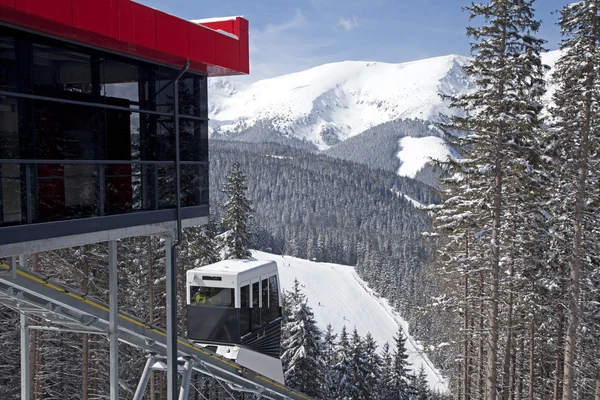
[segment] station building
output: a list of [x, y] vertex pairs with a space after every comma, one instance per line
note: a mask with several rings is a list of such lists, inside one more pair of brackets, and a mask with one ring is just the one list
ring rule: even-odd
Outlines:
[[248, 21], [240, 17], [187, 21], [129, 0], [0, 0], [0, 257], [163, 231], [176, 221], [176, 170], [180, 177], [180, 216], [185, 226], [201, 224], [208, 215], [208, 112], [207, 77], [249, 74]]

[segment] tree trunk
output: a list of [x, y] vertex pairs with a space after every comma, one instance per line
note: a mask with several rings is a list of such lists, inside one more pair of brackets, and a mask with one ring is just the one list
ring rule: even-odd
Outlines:
[[523, 395], [524, 373], [525, 351], [525, 318], [523, 314], [521, 318], [522, 324], [522, 332], [519, 347], [518, 371], [516, 395], [516, 400], [521, 400]]
[[600, 400], [600, 358], [598, 361], [596, 378], [595, 393], [595, 400]]
[[479, 332], [478, 355], [478, 399], [483, 399], [485, 391], [484, 378], [484, 342], [483, 338], [484, 318], [484, 312], [485, 308], [484, 299], [484, 275], [483, 271], [480, 271], [479, 294], [480, 298], [479, 317]]
[[529, 400], [534, 400], [534, 394], [535, 372], [535, 313], [533, 310], [532, 313], [530, 327], [530, 349], [529, 372]]
[[507, 335], [504, 358], [503, 375], [503, 385], [502, 400], [509, 400], [510, 384], [510, 369], [512, 346], [513, 318], [512, 320], [513, 306], [513, 297], [512, 280], [514, 276], [514, 262], [510, 261], [509, 274], [511, 285], [509, 285], [507, 319]]
[[[571, 271], [569, 302], [568, 323], [565, 344], [563, 390], [563, 400], [573, 400], [573, 386], [574, 366], [576, 350], [577, 330], [579, 322], [579, 312], [580, 283], [582, 248], [582, 237], [584, 206], [586, 191], [586, 177], [588, 168], [589, 146], [589, 136], [591, 121], [592, 92], [594, 88], [594, 63], [589, 62], [587, 68], [587, 77], [585, 85], [586, 95], [584, 106], [584, 117], [581, 126], [581, 140], [578, 164], [578, 174], [575, 204], [575, 213], [573, 225], [573, 233], [574, 233], [570, 265]], [[597, 14], [596, 1], [592, 1], [590, 13], [593, 20], [593, 42], [589, 50], [593, 55], [596, 50], [595, 42], [597, 35], [596, 13]]]
[[564, 314], [562, 306], [560, 308], [558, 317], [557, 340], [557, 344], [555, 364], [555, 372], [554, 387], [553, 400], [560, 400], [562, 397], [562, 373], [564, 373], [563, 358], [563, 354], [561, 350], [563, 349], [564, 325]]
[[[464, 337], [463, 360], [463, 400], [470, 400], [470, 386], [469, 382], [470, 370], [469, 345], [470, 336], [469, 329], [469, 312], [468, 314], [469, 306], [468, 300], [469, 294], [469, 281], [468, 270], [465, 270], [464, 285]], [[465, 256], [468, 260], [469, 255], [468, 238], [468, 233], [465, 236]]]

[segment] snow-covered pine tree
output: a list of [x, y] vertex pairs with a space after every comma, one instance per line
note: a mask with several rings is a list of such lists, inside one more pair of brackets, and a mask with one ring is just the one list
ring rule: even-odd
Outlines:
[[381, 356], [377, 352], [377, 344], [370, 332], [368, 332], [364, 340], [364, 364], [363, 368], [364, 376], [364, 380], [362, 386], [362, 395], [364, 399], [380, 400], [379, 394], [382, 376], [383, 364]]
[[366, 355], [363, 341], [355, 327], [350, 340], [350, 358], [348, 380], [348, 387], [350, 399], [361, 400], [367, 398], [365, 383], [366, 373], [365, 366], [366, 368]]
[[394, 400], [393, 396], [391, 384], [392, 380], [392, 376], [393, 358], [390, 349], [389, 343], [386, 342], [382, 347], [381, 358], [381, 363], [382, 365], [380, 378], [377, 393], [379, 400]]
[[227, 181], [222, 189], [222, 191], [226, 199], [222, 207], [222, 212], [223, 216], [221, 224], [225, 231], [218, 236], [219, 255], [221, 259], [248, 259], [251, 255], [248, 246], [250, 238], [250, 233], [248, 229], [248, 222], [253, 212], [250, 200], [246, 196], [247, 187], [246, 182], [246, 177], [241, 169], [240, 164], [236, 162], [232, 166]]
[[500, 270], [502, 260], [509, 256], [510, 247], [502, 244], [503, 230], [506, 226], [506, 210], [514, 206], [520, 199], [507, 189], [508, 171], [525, 177], [539, 123], [540, 99], [544, 89], [543, 82], [544, 70], [540, 57], [543, 41], [534, 37], [541, 24], [533, 18], [533, 0], [491, 0], [481, 4], [473, 4], [466, 8], [471, 18], [484, 20], [482, 24], [467, 28], [467, 33], [473, 40], [471, 47], [474, 58], [463, 70], [476, 83], [477, 89], [470, 93], [452, 98], [452, 106], [462, 112], [444, 127], [447, 132], [460, 132], [460, 142], [467, 154], [463, 167], [470, 167], [468, 186], [471, 205], [475, 210], [486, 210], [477, 221], [480, 243], [488, 243], [482, 249], [483, 263], [479, 266], [489, 268], [488, 285], [489, 304], [488, 308], [487, 373], [487, 400], [496, 400], [500, 387], [498, 377], [501, 287]]
[[343, 326], [337, 346], [338, 351], [334, 368], [334, 382], [336, 389], [334, 398], [338, 400], [351, 400], [352, 391], [354, 390], [350, 382], [351, 366], [351, 349], [346, 327]]
[[429, 400], [431, 397], [431, 391], [430, 391], [426, 373], [422, 364], [416, 376], [415, 377], [412, 385], [414, 389], [414, 393], [412, 399], [413, 400]]
[[[570, 272], [570, 282], [567, 293], [568, 315], [564, 353], [563, 400], [572, 400], [574, 389], [582, 384], [575, 382], [575, 376], [582, 378], [595, 372], [591, 366], [596, 364], [598, 352], [588, 348], [578, 348], [580, 327], [588, 319], [582, 313], [580, 302], [588, 297], [582, 290], [582, 281], [588, 280], [590, 260], [598, 257], [597, 248], [598, 236], [593, 234], [593, 227], [598, 225], [598, 189], [597, 178], [600, 171], [598, 164], [598, 124], [600, 120], [600, 0], [584, 0], [567, 5], [562, 9], [559, 23], [563, 35], [561, 58], [557, 61], [554, 78], [558, 86], [553, 98], [555, 105], [551, 110], [554, 118], [551, 134], [556, 166], [555, 179], [560, 182], [559, 197], [575, 200], [565, 205], [564, 213], [556, 217], [570, 220], [571, 226], [564, 229], [570, 252], [569, 266]], [[584, 370], [575, 371], [578, 359], [595, 354], [596, 359], [586, 359]], [[600, 398], [600, 393], [596, 393], [596, 398]]]
[[392, 398], [400, 400], [409, 400], [412, 393], [411, 382], [411, 375], [409, 367], [408, 357], [405, 343], [406, 339], [402, 330], [403, 329], [399, 329], [396, 337], [394, 338], [395, 342], [395, 348], [393, 354], [391, 373], [391, 381], [390, 383]]
[[284, 327], [285, 335], [282, 345], [282, 359], [285, 381], [287, 385], [315, 398], [321, 397], [323, 391], [325, 367], [321, 350], [321, 333], [316, 324], [312, 310], [304, 298], [297, 303], [292, 299], [292, 308]]
[[328, 324], [324, 333], [322, 345], [322, 353], [325, 369], [323, 392], [323, 399], [333, 399], [335, 394], [336, 387], [334, 383], [334, 369], [337, 352], [337, 344], [336, 340], [337, 336], [334, 332], [331, 324]]

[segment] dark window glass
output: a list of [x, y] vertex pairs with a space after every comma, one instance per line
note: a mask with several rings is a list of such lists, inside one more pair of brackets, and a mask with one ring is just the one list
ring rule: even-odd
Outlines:
[[[78, 51], [73, 48], [34, 43], [32, 57], [32, 87], [33, 93], [45, 96], [65, 98], [72, 98], [72, 94], [79, 94], [83, 93], [91, 95], [98, 101], [100, 86], [99, 68], [92, 68], [92, 59], [90, 55]], [[98, 67], [97, 59], [93, 66]], [[81, 96], [74, 96], [79, 100]]]
[[218, 307], [234, 307], [234, 289], [226, 288], [202, 287], [198, 287], [192, 286], [190, 289], [190, 304]]
[[240, 288], [240, 306], [241, 304], [240, 313], [240, 334], [243, 336], [250, 332], [250, 315], [251, 311], [250, 306], [250, 288], [248, 284]]
[[250, 306], [250, 298], [249, 285], [246, 285], [240, 288], [240, 307], [243, 308], [249, 308]]
[[252, 330], [258, 330], [261, 326], [261, 320], [260, 316], [261, 316], [259, 304], [259, 299], [260, 293], [259, 286], [259, 282], [252, 283], [252, 319], [251, 317], [252, 325]]
[[106, 54], [104, 59], [100, 66], [100, 72], [101, 92], [102, 96], [121, 99], [126, 107], [138, 108], [139, 104], [139, 89], [138, 85], [141, 66], [128, 60], [123, 60]]
[[0, 90], [11, 90], [17, 88], [17, 67], [15, 43], [14, 38], [0, 31]]
[[0, 223], [8, 225], [21, 222], [22, 218], [21, 197], [21, 185], [20, 166], [17, 164], [0, 164], [0, 195], [2, 199], [0, 203]]
[[205, 132], [207, 132], [207, 121], [202, 121], [192, 120], [184, 118], [180, 118], [180, 155], [182, 161], [207, 161], [207, 145], [204, 138], [208, 136]]
[[207, 105], [207, 79], [205, 77], [191, 73], [187, 73], [179, 80], [179, 92], [180, 114], [206, 118], [208, 114]]
[[262, 308], [267, 308], [269, 303], [268, 302], [268, 281], [269, 280], [265, 279], [261, 281], [262, 297]]
[[0, 158], [5, 159], [16, 159], [20, 158], [19, 120], [19, 103], [16, 99], [0, 98]]
[[276, 276], [273, 276], [269, 277], [269, 306], [272, 307], [279, 307], [279, 292], [277, 278]]

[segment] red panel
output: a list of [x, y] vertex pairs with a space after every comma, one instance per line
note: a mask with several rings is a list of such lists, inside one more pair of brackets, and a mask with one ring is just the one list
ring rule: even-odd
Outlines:
[[136, 44], [151, 48], [156, 49], [157, 45], [156, 40], [157, 36], [156, 25], [156, 10], [131, 1], [133, 16], [134, 38], [133, 42]]
[[212, 29], [217, 30], [222, 30], [226, 32], [233, 33], [235, 20], [231, 19], [233, 20], [220, 21], [205, 23], [201, 24]]
[[15, 8], [16, 6], [16, 0], [0, 0], [0, 6], [6, 6], [11, 8]]
[[189, 55], [189, 22], [165, 13], [157, 13], [157, 49], [161, 51], [181, 56], [187, 58]]
[[216, 33], [216, 65], [222, 66], [229, 69], [234, 70], [238, 70], [239, 58], [239, 41], [235, 39], [228, 36]]
[[238, 36], [239, 40], [239, 63], [238, 67], [240, 72], [249, 73], [249, 37], [247, 31], [235, 29], [234, 34]]
[[17, 0], [16, 3], [17, 8], [28, 13], [67, 24], [72, 24], [72, 5], [71, 0], [54, 0], [50, 1], [46, 0]]
[[234, 29], [239, 29], [248, 32], [249, 30], [249, 21], [244, 18], [240, 17], [237, 17], [235, 21], [236, 23], [236, 25]]
[[126, 42], [133, 43], [135, 38], [134, 29], [134, 25], [133, 8], [131, 0], [118, 0], [118, 16], [119, 40]]
[[218, 35], [215, 31], [196, 24], [191, 24], [189, 27], [189, 58], [193, 60], [202, 60], [209, 64], [215, 64], [216, 57], [215, 52], [216, 35]]
[[73, 8], [73, 25], [82, 29], [97, 33], [117, 39], [119, 38], [118, 21], [118, 4], [117, 0], [104, 0], [100, 1], [78, 0], [72, 0]]

